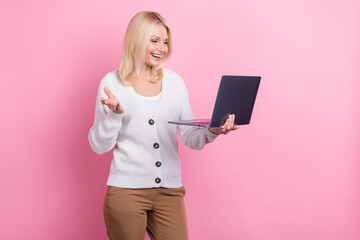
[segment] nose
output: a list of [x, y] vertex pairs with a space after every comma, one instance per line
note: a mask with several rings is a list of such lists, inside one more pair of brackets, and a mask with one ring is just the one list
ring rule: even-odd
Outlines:
[[165, 52], [165, 46], [166, 48], [165, 44], [160, 43], [158, 47], [158, 50], [163, 53]]

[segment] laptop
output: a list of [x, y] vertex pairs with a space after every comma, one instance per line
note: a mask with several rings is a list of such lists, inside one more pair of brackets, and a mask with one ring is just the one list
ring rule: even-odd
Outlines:
[[218, 127], [223, 125], [230, 114], [235, 114], [235, 125], [244, 125], [249, 124], [252, 114], [261, 78], [260, 76], [236, 76], [224, 75], [221, 79], [213, 112], [211, 119], [195, 119], [171, 121], [167, 122], [171, 124], [195, 126], [206, 127]]

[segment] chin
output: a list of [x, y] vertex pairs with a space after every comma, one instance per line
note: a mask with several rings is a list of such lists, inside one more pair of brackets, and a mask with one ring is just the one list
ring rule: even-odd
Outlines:
[[162, 64], [162, 60], [161, 62], [151, 62], [147, 64], [148, 66], [152, 67], [156, 67]]

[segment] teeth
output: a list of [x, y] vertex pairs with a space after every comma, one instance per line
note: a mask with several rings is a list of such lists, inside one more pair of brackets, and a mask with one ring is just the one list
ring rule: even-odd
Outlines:
[[162, 55], [152, 54], [151, 55], [157, 58], [160, 58], [161, 56]]

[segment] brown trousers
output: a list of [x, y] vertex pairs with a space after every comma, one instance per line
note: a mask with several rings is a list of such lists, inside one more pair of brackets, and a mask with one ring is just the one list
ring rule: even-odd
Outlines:
[[144, 240], [146, 230], [151, 240], [188, 240], [188, 233], [184, 199], [185, 191], [184, 187], [178, 188], [159, 188], [139, 189], [117, 188], [119, 187], [108, 186], [104, 204], [104, 217], [108, 235], [110, 240]]

